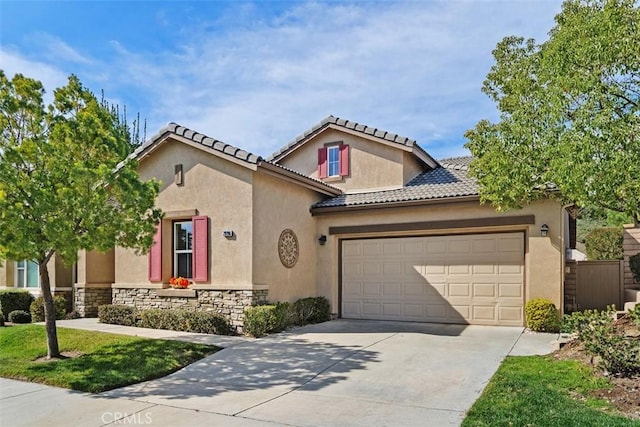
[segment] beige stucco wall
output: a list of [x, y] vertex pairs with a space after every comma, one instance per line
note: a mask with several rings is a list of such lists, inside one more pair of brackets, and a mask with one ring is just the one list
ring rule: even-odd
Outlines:
[[[182, 219], [188, 220], [195, 211], [210, 218], [209, 255], [209, 284], [239, 288], [250, 288], [252, 269], [252, 170], [212, 154], [176, 141], [169, 141], [141, 161], [139, 168], [140, 177], [145, 180], [154, 177], [163, 182], [156, 205], [167, 214], [163, 222], [163, 282], [167, 284], [172, 274], [171, 235], [171, 222], [181, 218], [170, 213], [179, 211], [188, 212]], [[143, 286], [152, 285], [148, 280], [148, 255], [136, 255], [133, 251], [118, 247], [115, 251], [115, 285], [137, 284]], [[183, 165], [184, 185], [179, 187], [174, 181], [174, 167], [177, 163]], [[234, 230], [234, 239], [223, 238], [223, 230]]]
[[[340, 238], [357, 238], [402, 235], [419, 235], [459, 233], [473, 233], [521, 230], [525, 232], [525, 300], [540, 297], [548, 298], [559, 308], [563, 307], [562, 300], [564, 268], [563, 219], [563, 208], [556, 202], [546, 200], [533, 203], [521, 210], [508, 212], [504, 216], [535, 215], [535, 224], [531, 225], [505, 227], [431, 230], [423, 232], [383, 233], [344, 235], [329, 235], [329, 226], [340, 226], [366, 225], [480, 218], [502, 216], [489, 206], [482, 206], [475, 202], [443, 205], [431, 205], [418, 208], [383, 209], [318, 216], [317, 233], [328, 235], [327, 245], [318, 249], [318, 293], [331, 301], [333, 313], [338, 313], [339, 245]], [[549, 236], [544, 238], [540, 236], [540, 226], [545, 223], [550, 227]]]
[[336, 143], [342, 143], [350, 146], [350, 175], [342, 178], [328, 178], [326, 182], [347, 192], [352, 192], [358, 190], [367, 190], [397, 188], [401, 187], [405, 181], [405, 177], [412, 174], [411, 170], [405, 171], [403, 164], [405, 150], [344, 132], [333, 129], [327, 129], [294, 151], [278, 163], [315, 178], [318, 178], [318, 150], [327, 144]]
[[79, 284], [110, 284], [114, 282], [115, 278], [115, 251], [111, 250], [104, 253], [97, 251], [83, 251], [78, 252], [77, 269], [77, 277], [76, 282]]
[[403, 152], [403, 180], [405, 184], [409, 182], [418, 175], [425, 170], [425, 166], [420, 162], [417, 159], [413, 153], [407, 152]]
[[[309, 207], [321, 198], [316, 192], [284, 180], [262, 173], [256, 173], [254, 180], [254, 189], [253, 198], [254, 202], [253, 237], [254, 241], [253, 258], [253, 279], [255, 284], [269, 285], [269, 301], [293, 301], [303, 297], [316, 296], [316, 277], [318, 241], [315, 222], [309, 211]], [[299, 257], [297, 263], [291, 268], [286, 268], [280, 261], [277, 248], [280, 235], [284, 229], [291, 229], [297, 236], [299, 247]]]

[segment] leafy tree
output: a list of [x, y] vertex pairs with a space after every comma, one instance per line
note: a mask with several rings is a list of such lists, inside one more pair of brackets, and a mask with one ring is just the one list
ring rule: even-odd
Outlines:
[[143, 252], [151, 245], [153, 232], [162, 213], [153, 206], [159, 187], [156, 181], [140, 182], [135, 161], [128, 158], [131, 142], [126, 127], [105, 103], [101, 103], [72, 74], [66, 86], [54, 90], [54, 102], [45, 109], [43, 101], [44, 88], [40, 82], [17, 74], [10, 81], [0, 69], [0, 247], [5, 257], [16, 260], [25, 259], [38, 263], [44, 305], [49, 358], [59, 357], [54, 306], [47, 263], [56, 254], [69, 264], [75, 261], [79, 250], [106, 250], [118, 245]]
[[625, 213], [637, 224], [640, 218], [640, 48], [640, 13], [635, 0], [566, 0], [547, 39], [543, 44], [513, 36], [504, 38], [493, 52], [495, 61], [484, 83], [483, 91], [495, 101], [502, 115], [496, 124], [483, 120], [466, 133], [467, 146], [476, 158], [471, 165], [471, 172], [479, 181], [482, 200], [493, 204], [500, 210], [520, 207], [529, 202], [545, 197], [553, 197], [564, 203], [574, 203], [580, 206], [595, 206]]

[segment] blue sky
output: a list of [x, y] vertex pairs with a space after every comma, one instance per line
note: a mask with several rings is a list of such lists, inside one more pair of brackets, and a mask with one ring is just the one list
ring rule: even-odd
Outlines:
[[130, 117], [138, 111], [147, 121], [147, 136], [151, 136], [170, 120], [265, 157], [330, 114], [416, 139], [435, 158], [465, 154], [463, 133], [481, 119], [497, 120], [495, 105], [479, 90], [493, 61], [491, 53], [498, 41], [511, 34], [544, 41], [561, 6], [561, 1], [469, 1], [271, 1], [137, 1], [93, 1], [0, 1], [0, 67], [9, 77], [18, 72], [43, 82], [50, 98], [54, 88], [65, 84], [68, 74], [76, 74], [86, 86], [99, 95], [102, 89], [110, 101], [126, 106]]

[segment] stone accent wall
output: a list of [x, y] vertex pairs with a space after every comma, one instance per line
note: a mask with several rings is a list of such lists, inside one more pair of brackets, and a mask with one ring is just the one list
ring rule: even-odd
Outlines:
[[624, 231], [623, 252], [624, 250], [624, 285], [625, 289], [636, 289], [640, 288], [640, 284], [634, 282], [633, 275], [629, 266], [629, 257], [634, 255], [640, 252], [640, 228], [635, 228], [632, 226], [625, 226]]
[[167, 291], [162, 289], [132, 288], [113, 288], [112, 293], [112, 304], [131, 305], [140, 309], [159, 308], [176, 308], [202, 311], [217, 312], [228, 318], [238, 333], [242, 332], [244, 317], [243, 313], [245, 308], [267, 302], [268, 290], [230, 290], [226, 291], [206, 290], [194, 290], [189, 289], [182, 291], [185, 296], [179, 296], [180, 291], [173, 291], [170, 296], [158, 295]]
[[74, 309], [78, 312], [81, 317], [98, 317], [98, 306], [112, 303], [111, 292], [111, 287], [87, 287], [75, 285], [74, 288]]

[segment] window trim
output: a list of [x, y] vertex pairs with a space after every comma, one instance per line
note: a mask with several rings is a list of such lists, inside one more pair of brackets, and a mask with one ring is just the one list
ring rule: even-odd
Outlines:
[[[330, 145], [326, 147], [327, 153], [327, 178], [331, 178], [340, 177], [340, 165], [341, 161], [340, 144]], [[331, 157], [331, 153], [332, 151], [336, 153], [336, 159], [332, 162]], [[335, 165], [335, 173], [331, 174], [332, 163], [334, 167]]]
[[[172, 277], [178, 277], [178, 254], [191, 254], [191, 259], [193, 260], [194, 247], [193, 236], [193, 222], [190, 218], [189, 220], [176, 220], [172, 222], [172, 258], [173, 262], [172, 269]], [[177, 249], [177, 239], [176, 226], [179, 224], [189, 224], [191, 227], [191, 232], [192, 236], [191, 241], [191, 249]], [[189, 268], [191, 275], [186, 279], [192, 279], [193, 273], [193, 267], [192, 262]]]
[[[342, 180], [350, 176], [350, 146], [342, 141], [334, 141], [326, 143], [318, 150], [318, 179], [332, 181]], [[333, 161], [334, 170], [330, 172], [330, 154], [333, 150], [337, 150], [337, 159]], [[336, 172], [333, 174], [329, 173], [331, 172]], [[334, 169], [337, 165], [337, 170]]]
[[[15, 261], [15, 265], [14, 284], [16, 288], [27, 289], [38, 289], [41, 287], [39, 271], [38, 270], [36, 276], [37, 280], [37, 284], [34, 286], [28, 286], [27, 282], [28, 282], [28, 267], [30, 263], [37, 268], [37, 264], [31, 261], [25, 260], [18, 260], [20, 261]], [[18, 271], [20, 270], [24, 271], [24, 282], [20, 284], [18, 278], [19, 276]], [[19, 263], [24, 263], [24, 267], [19, 267]]]

